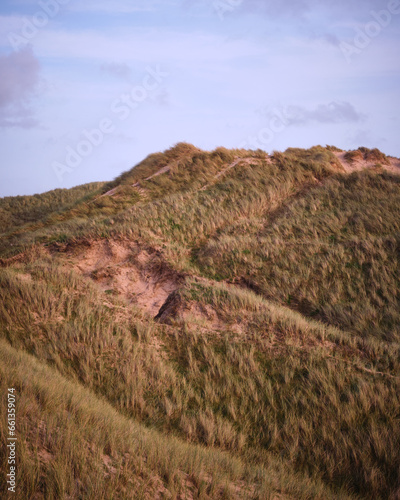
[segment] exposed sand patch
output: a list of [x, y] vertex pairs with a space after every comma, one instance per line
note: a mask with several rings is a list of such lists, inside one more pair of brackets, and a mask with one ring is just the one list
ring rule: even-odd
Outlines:
[[[355, 161], [349, 162], [345, 157], [347, 151], [337, 152], [334, 153], [342, 165], [345, 171], [349, 173], [356, 171], [360, 171], [366, 169], [374, 169], [379, 162], [373, 160], [369, 161], [361, 158], [356, 158]], [[400, 159], [392, 157], [388, 157], [389, 164], [381, 164], [382, 169], [398, 175], [400, 175]]]
[[31, 283], [33, 281], [32, 276], [31, 274], [23, 273], [19, 273], [15, 276], [17, 276], [17, 278], [24, 282]]
[[179, 287], [182, 282], [183, 277], [169, 267], [162, 259], [157, 251], [141, 249], [136, 243], [116, 241], [101, 240], [88, 243], [70, 248], [67, 252], [68, 259], [72, 261], [73, 267], [84, 275], [94, 280], [106, 293], [122, 296], [129, 303], [135, 303], [142, 309], [153, 316], [157, 314], [169, 295]]

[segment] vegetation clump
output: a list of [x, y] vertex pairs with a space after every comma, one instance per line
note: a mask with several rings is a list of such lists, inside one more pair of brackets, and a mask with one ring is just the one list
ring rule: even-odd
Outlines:
[[368, 163], [380, 163], [386, 165], [390, 164], [388, 157], [377, 148], [372, 149], [372, 150], [365, 147], [361, 147], [356, 150], [346, 152], [344, 157], [349, 163], [353, 163], [357, 162], [364, 161]]

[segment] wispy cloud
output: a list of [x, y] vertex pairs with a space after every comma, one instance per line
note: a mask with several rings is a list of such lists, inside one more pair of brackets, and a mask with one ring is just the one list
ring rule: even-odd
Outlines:
[[362, 15], [363, 11], [367, 12], [372, 8], [381, 8], [382, 4], [381, 0], [364, 0], [361, 5], [359, 0], [325, 0], [323, 3], [318, 0], [281, 0], [279, 3], [274, 0], [243, 0], [239, 6], [239, 10], [251, 12], [257, 11], [272, 16], [282, 16], [289, 17], [301, 15], [309, 13], [315, 10], [329, 10], [341, 13], [341, 17], [344, 17], [355, 14]]
[[121, 79], [125, 81], [130, 81], [131, 74], [131, 70], [129, 66], [125, 63], [120, 63], [112, 62], [110, 63], [105, 63], [101, 64], [100, 68], [102, 72], [109, 74], [117, 78]]
[[17, 52], [13, 52], [8, 55], [0, 55], [0, 74], [3, 76], [0, 80], [0, 127], [15, 127], [30, 128], [37, 125], [31, 105], [31, 100], [37, 91], [39, 82], [40, 65], [38, 60], [34, 55], [31, 47], [27, 47]]
[[175, 6], [180, 2], [172, 0], [136, 0], [133, 2], [130, 0], [116, 0], [112, 2], [108, 0], [92, 0], [89, 2], [75, 2], [71, 4], [70, 9], [71, 10], [83, 12], [108, 12], [114, 14], [123, 14], [139, 12], [151, 12], [155, 11], [157, 7], [168, 5]]
[[288, 106], [287, 114], [289, 125], [300, 125], [313, 123], [326, 124], [349, 123], [355, 123], [363, 121], [366, 117], [355, 109], [353, 105], [348, 102], [332, 102], [328, 104], [321, 104], [313, 109], [309, 109], [299, 106]]
[[[292, 126], [312, 124], [332, 124], [359, 123], [364, 121], [367, 117], [362, 113], [358, 112], [352, 104], [348, 102], [331, 102], [328, 104], [320, 104], [313, 108], [307, 108], [303, 106], [295, 105], [290, 105], [280, 110], [280, 116], [285, 126]], [[266, 117], [276, 116], [268, 109], [260, 110], [260, 114]]]
[[[343, 27], [353, 28], [360, 23], [368, 22], [372, 12], [379, 12], [386, 9], [398, 11], [398, 0], [362, 0], [326, 0], [322, 2], [318, 0], [189, 0], [182, 0], [183, 6], [205, 8], [219, 15], [221, 20], [232, 19], [242, 19], [244, 15], [255, 20], [255, 26], [259, 20], [268, 25], [268, 29], [274, 28], [277, 20], [290, 24], [291, 30], [295, 29], [300, 32], [307, 32], [311, 27], [321, 29], [330, 34], [332, 30], [340, 32]], [[332, 39], [328, 36], [324, 38], [326, 42], [331, 43]], [[400, 22], [400, 16], [393, 16], [396, 22]], [[282, 26], [284, 32], [286, 26]]]
[[339, 38], [335, 34], [328, 32], [319, 33], [314, 31], [310, 31], [309, 39], [314, 40], [321, 41], [325, 43], [326, 43], [335, 47], [339, 46], [341, 42]]

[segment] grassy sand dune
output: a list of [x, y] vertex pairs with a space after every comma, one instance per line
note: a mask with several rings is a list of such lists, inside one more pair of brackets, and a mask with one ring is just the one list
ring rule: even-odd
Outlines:
[[[185, 143], [151, 157], [110, 183], [74, 190], [65, 205], [56, 205], [54, 212], [43, 211], [28, 221], [24, 215], [0, 239], [0, 346], [2, 395], [9, 385], [17, 387], [20, 437], [19, 464], [20, 498], [345, 498], [397, 499], [400, 491], [400, 338], [400, 272], [399, 251], [400, 179], [378, 151], [362, 149], [363, 158], [384, 163], [348, 173], [343, 153], [332, 148], [291, 149], [271, 156], [262, 151], [224, 150], [205, 152]], [[7, 432], [2, 417], [1, 438], [4, 444]]]

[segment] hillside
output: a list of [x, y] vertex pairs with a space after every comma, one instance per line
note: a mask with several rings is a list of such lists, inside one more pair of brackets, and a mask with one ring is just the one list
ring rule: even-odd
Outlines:
[[41, 220], [60, 210], [65, 210], [79, 200], [102, 188], [104, 183], [90, 183], [70, 189], [57, 189], [42, 194], [38, 194], [30, 196], [20, 196], [0, 198], [0, 232], [3, 233], [32, 222]]
[[[16, 388], [18, 445], [17, 494], [11, 498], [107, 498], [392, 499], [400, 499], [400, 160], [366, 148], [346, 152], [331, 146], [273, 152], [218, 149], [209, 153], [184, 142], [163, 153], [155, 153], [113, 181], [26, 197], [0, 198], [0, 308], [1, 464], [6, 464], [6, 389]], [[3, 468], [0, 495], [7, 497]]]

